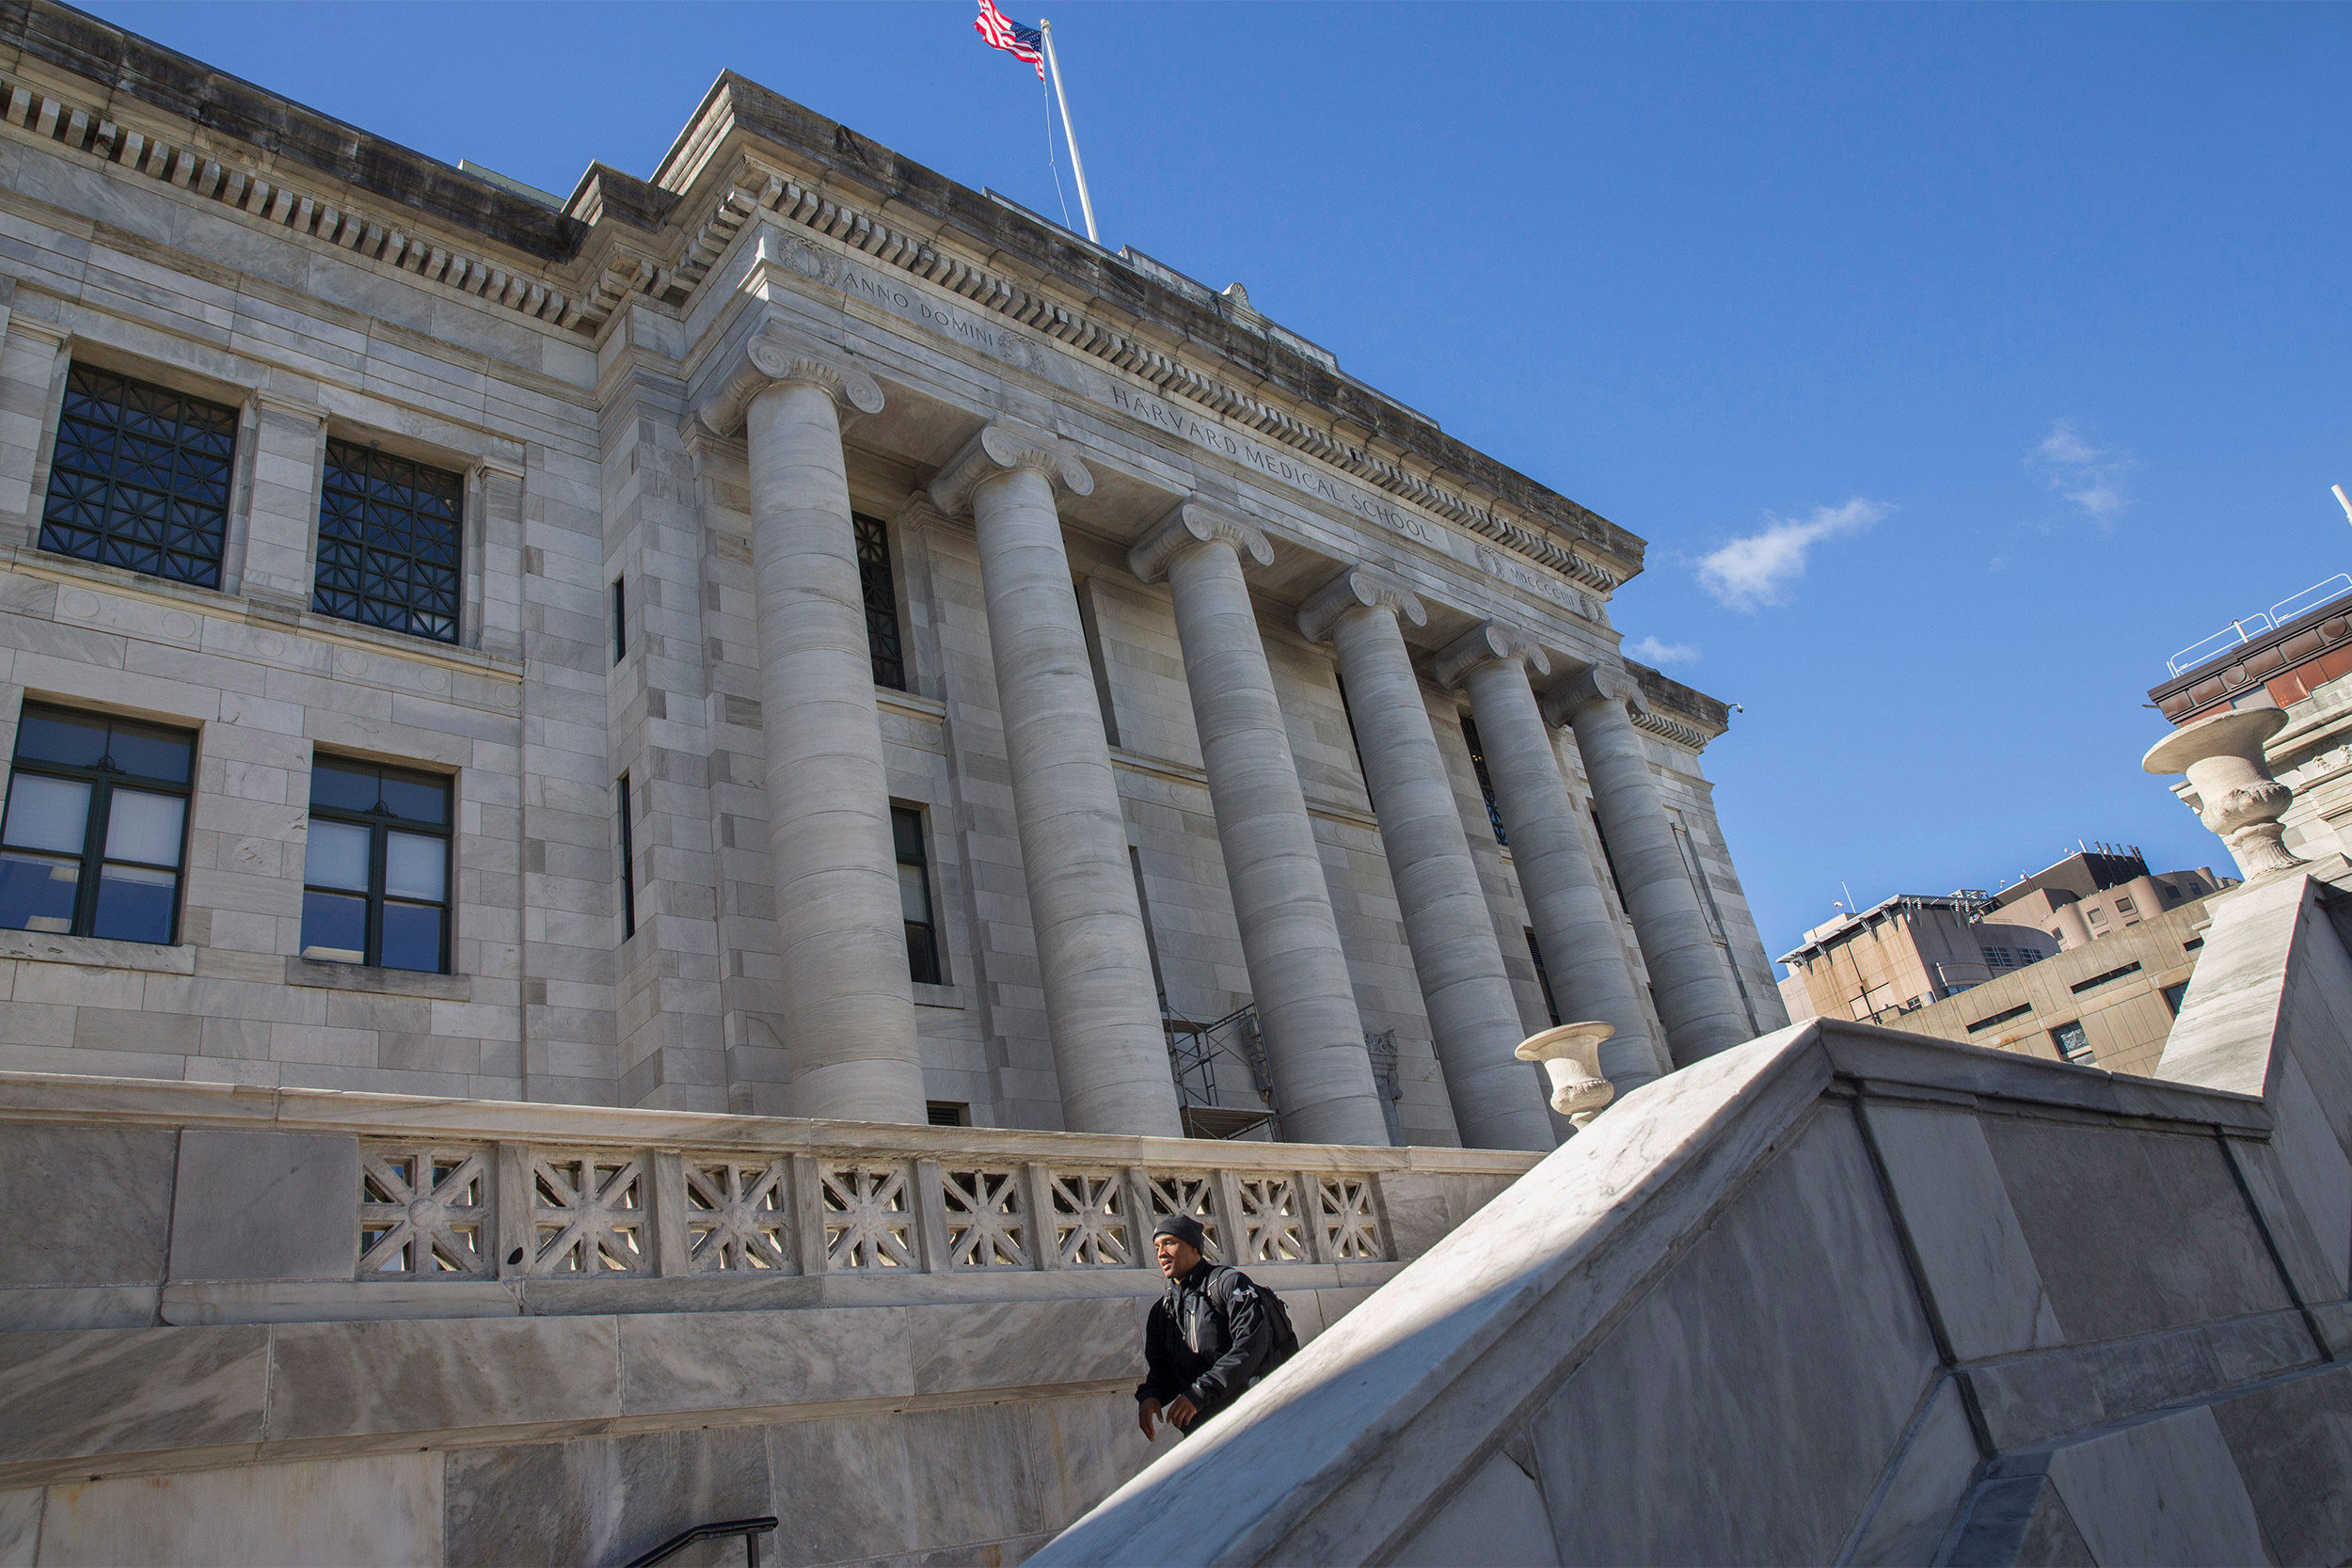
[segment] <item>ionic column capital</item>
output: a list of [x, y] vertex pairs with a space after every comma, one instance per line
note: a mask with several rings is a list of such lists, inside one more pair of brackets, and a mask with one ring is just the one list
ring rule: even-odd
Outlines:
[[1386, 608], [1416, 626], [1426, 625], [1426, 610], [1419, 597], [1403, 581], [1377, 568], [1360, 565], [1349, 567], [1309, 600], [1296, 617], [1298, 630], [1311, 643], [1327, 641], [1340, 619], [1352, 610]]
[[1263, 567], [1273, 562], [1273, 548], [1262, 531], [1235, 511], [1195, 496], [1179, 502], [1128, 554], [1129, 570], [1143, 583], [1158, 582], [1175, 557], [1192, 546], [1218, 543], [1229, 545], [1237, 556]]
[[1580, 713], [1605, 704], [1620, 704], [1634, 713], [1647, 714], [1650, 706], [1636, 679], [1625, 670], [1593, 665], [1550, 689], [1542, 698], [1542, 712], [1547, 723], [1556, 727], [1571, 722]]
[[847, 352], [772, 322], [764, 325], [747, 342], [738, 367], [696, 410], [700, 424], [717, 436], [731, 436], [740, 432], [749, 404], [758, 394], [776, 385], [809, 385], [827, 392], [846, 414], [874, 414], [883, 407], [883, 394], [871, 375]]
[[1481, 624], [1445, 649], [1437, 658], [1433, 672], [1441, 689], [1454, 689], [1474, 667], [1491, 661], [1518, 661], [1534, 675], [1548, 675], [1552, 668], [1548, 655], [1522, 632], [1502, 623], [1490, 620]]
[[990, 479], [1023, 470], [1040, 473], [1057, 489], [1081, 497], [1091, 493], [1094, 483], [1089, 469], [1062, 438], [1039, 427], [1017, 421], [1000, 420], [985, 427], [936, 475], [929, 488], [933, 502], [948, 516], [961, 516], [971, 512], [974, 492]]

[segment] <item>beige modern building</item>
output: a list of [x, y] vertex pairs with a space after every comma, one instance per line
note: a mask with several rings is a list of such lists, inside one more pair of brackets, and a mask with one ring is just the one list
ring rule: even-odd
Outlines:
[[2105, 846], [2084, 849], [1995, 892], [1987, 919], [2041, 929], [2061, 952], [2120, 934], [2235, 883], [2236, 878], [2217, 876], [2210, 867], [2152, 874], [2137, 847]]
[[1805, 944], [1781, 958], [1790, 971], [1780, 986], [1793, 1018], [1824, 1016], [1881, 1022], [1954, 1041], [2145, 1073], [2159, 1057], [2201, 943], [2206, 897], [2238, 883], [2207, 868], [2152, 874], [2136, 847], [2103, 845], [2084, 849], [1993, 893], [1899, 898], [1807, 932]]
[[[1018, 1559], [1149, 1459], [1128, 1397], [1156, 1215], [1194, 1212], [1317, 1333], [1552, 1148], [1564, 1130], [1520, 1042], [1557, 1014], [1613, 1025], [1601, 1064], [1624, 1092], [1786, 1022], [1701, 768], [1724, 706], [1622, 658], [1610, 599], [1643, 567], [1642, 539], [1452, 436], [1247, 302], [951, 182], [732, 73], [716, 82], [649, 180], [596, 164], [560, 199], [435, 163], [58, 5], [0, 10], [0, 1541], [39, 1540], [39, 1560], [625, 1561], [688, 1524], [788, 1513], [794, 1562]], [[1282, 1142], [1186, 1139], [1274, 1116]]]
[[1980, 893], [1963, 892], [1945, 895], [1901, 895], [1806, 931], [1803, 944], [1778, 958], [1788, 971], [1780, 987], [1791, 1018], [1828, 1017], [1886, 1023], [2044, 957], [2058, 944], [2037, 927], [1989, 922], [1990, 896]]

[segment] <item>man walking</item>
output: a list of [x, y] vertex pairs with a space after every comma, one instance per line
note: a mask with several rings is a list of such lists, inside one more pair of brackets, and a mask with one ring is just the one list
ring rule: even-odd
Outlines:
[[1185, 1435], [1232, 1402], [1268, 1366], [1282, 1335], [1270, 1296], [1237, 1270], [1207, 1261], [1203, 1256], [1204, 1231], [1197, 1218], [1177, 1213], [1160, 1220], [1152, 1238], [1158, 1265], [1168, 1283], [1164, 1298], [1151, 1309], [1144, 1336], [1148, 1375], [1137, 1390], [1139, 1429], [1148, 1439], [1156, 1436], [1156, 1420], [1162, 1416]]

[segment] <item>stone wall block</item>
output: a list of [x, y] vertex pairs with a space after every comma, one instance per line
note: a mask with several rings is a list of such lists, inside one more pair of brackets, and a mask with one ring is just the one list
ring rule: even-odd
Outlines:
[[1927, 1277], [1928, 1291], [1955, 1357], [1965, 1362], [2059, 1344], [2065, 1336], [1977, 1119], [1958, 1110], [1874, 1102], [1864, 1111], [1867, 1127], [1894, 1190], [1898, 1217], [1910, 1234]]
[[170, 1277], [174, 1280], [258, 1279], [350, 1279], [358, 1260], [358, 1156], [357, 1140], [347, 1136], [187, 1129], [181, 1134], [172, 1208]]
[[0, 1287], [160, 1283], [165, 1275], [177, 1146], [169, 1130], [38, 1125], [9, 1127], [5, 1137], [7, 1157], [0, 1160]]
[[461, 1431], [479, 1427], [608, 1418], [621, 1413], [615, 1321], [605, 1317], [531, 1317], [282, 1324], [272, 1330], [269, 1433], [277, 1440]]
[[119, 1563], [314, 1564], [328, 1568], [430, 1568], [459, 1560], [443, 1556], [443, 1456], [437, 1453], [394, 1453], [107, 1480], [49, 1487], [42, 1515], [40, 1561], [44, 1564]]

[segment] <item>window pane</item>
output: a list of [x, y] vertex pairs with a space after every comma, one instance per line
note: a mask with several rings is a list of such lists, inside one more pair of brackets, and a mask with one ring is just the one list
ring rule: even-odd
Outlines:
[[364, 961], [366, 906], [364, 899], [339, 895], [305, 892], [301, 956], [309, 959], [359, 963]]
[[382, 778], [382, 800], [387, 809], [402, 819], [414, 822], [446, 825], [449, 789], [445, 781], [426, 776], [407, 775], [387, 770]]
[[918, 865], [911, 865], [901, 863], [898, 867], [903, 919], [911, 923], [929, 925], [931, 918], [923, 869]]
[[76, 364], [70, 370], [40, 537], [40, 548], [207, 587], [218, 585], [237, 411]]
[[147, 725], [119, 721], [113, 724], [108, 752], [115, 766], [133, 776], [182, 784], [189, 783], [193, 738], [186, 734]]
[[62, 934], [70, 932], [78, 885], [79, 863], [0, 851], [0, 927]]
[[106, 752], [107, 725], [105, 721], [27, 707], [23, 714], [18, 734], [17, 756], [75, 767], [89, 767], [98, 762]]
[[46, 849], [79, 855], [86, 847], [90, 784], [20, 772], [12, 778], [4, 841], [11, 847]]
[[904, 927], [908, 945], [910, 978], [916, 983], [939, 984], [940, 977], [934, 932], [930, 927], [909, 924]]
[[178, 866], [181, 859], [182, 825], [186, 803], [180, 798], [118, 787], [113, 793], [109, 807], [105, 855], [109, 859]]
[[898, 860], [921, 864], [924, 861], [921, 814], [914, 810], [893, 807], [891, 814], [895, 852]]
[[304, 871], [305, 882], [319, 886], [346, 889], [365, 893], [369, 887], [369, 863], [372, 831], [363, 827], [313, 819], [310, 825]]
[[445, 897], [447, 839], [395, 832], [388, 835], [385, 893], [389, 895], [439, 901]]
[[313, 607], [318, 612], [448, 641], [456, 641], [460, 574], [459, 523], [461, 483], [459, 477], [344, 441], [327, 442], [318, 530], [319, 560]]
[[384, 967], [437, 973], [442, 969], [441, 949], [442, 911], [437, 908], [387, 902], [384, 906], [383, 953], [381, 962]]
[[92, 933], [96, 937], [157, 943], [168, 943], [172, 931], [178, 879], [176, 872], [109, 864], [103, 868]]
[[373, 809], [379, 801], [378, 769], [341, 763], [326, 758], [314, 758], [311, 778], [311, 805], [363, 814]]

